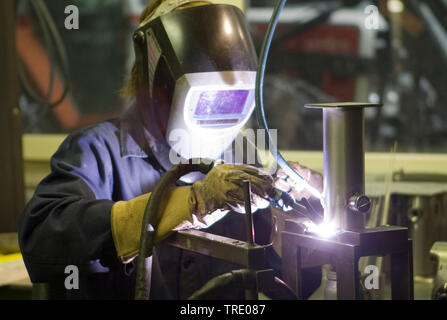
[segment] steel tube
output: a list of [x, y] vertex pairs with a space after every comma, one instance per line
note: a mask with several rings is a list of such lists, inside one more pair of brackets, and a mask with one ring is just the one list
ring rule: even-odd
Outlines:
[[358, 230], [364, 228], [364, 222], [363, 215], [348, 208], [347, 207], [349, 198], [357, 194], [364, 194], [365, 189], [364, 172], [364, 112], [363, 108], [328, 108], [323, 110], [323, 116], [324, 136], [323, 140], [324, 168], [324, 193], [325, 222], [332, 221], [338, 228], [346, 230]]
[[364, 103], [331, 103], [329, 104], [319, 104], [307, 105], [308, 108], [323, 108], [323, 143], [324, 165], [324, 186], [323, 199], [325, 212], [324, 221], [335, 225], [335, 227], [344, 230], [362, 230], [364, 226], [364, 218], [362, 208], [370, 208], [366, 205], [358, 204], [363, 207], [353, 208], [349, 200], [357, 196], [363, 196], [365, 191], [364, 146], [364, 107], [376, 107], [381, 105]]

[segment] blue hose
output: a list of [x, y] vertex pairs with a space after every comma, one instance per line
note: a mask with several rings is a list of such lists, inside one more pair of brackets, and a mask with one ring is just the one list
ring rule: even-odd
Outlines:
[[256, 113], [259, 127], [265, 130], [267, 134], [269, 145], [274, 147], [268, 149], [273, 150], [272, 155], [277, 163], [295, 183], [307, 189], [311, 194], [320, 199], [322, 196], [320, 192], [311, 186], [309, 184], [305, 179], [294, 170], [292, 168], [283, 157], [277, 148], [270, 134], [264, 111], [263, 88], [266, 65], [273, 37], [281, 12], [285, 5], [287, 0], [279, 0], [275, 7], [261, 48], [260, 59], [257, 70], [255, 91], [256, 107]]

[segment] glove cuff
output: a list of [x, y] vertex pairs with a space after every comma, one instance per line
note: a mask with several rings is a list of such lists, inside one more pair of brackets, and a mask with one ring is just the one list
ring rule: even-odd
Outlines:
[[[129, 262], [138, 254], [141, 234], [143, 216], [150, 194], [149, 193], [127, 201], [118, 201], [112, 206], [111, 215], [111, 225], [112, 235], [117, 253], [118, 257], [121, 262], [125, 263]], [[192, 215], [195, 210], [197, 202], [192, 191], [191, 186], [184, 186], [169, 190], [164, 200], [161, 204], [158, 216], [161, 218], [154, 235], [154, 245], [167, 237], [168, 237], [177, 226], [186, 221], [193, 222]]]
[[173, 230], [178, 229], [178, 226], [185, 223], [185, 222], [192, 223], [193, 221], [192, 215], [194, 214], [197, 203], [194, 193], [192, 191], [192, 186], [183, 186], [181, 187], [177, 187], [169, 191], [160, 209], [163, 212], [162, 217], [156, 229], [154, 237], [154, 242], [155, 244], [163, 240], [171, 234]]
[[149, 193], [127, 201], [118, 201], [112, 206], [111, 215], [111, 225], [112, 235], [119, 260], [124, 263], [128, 263], [138, 254], [141, 231], [141, 226], [145, 208], [151, 193]]

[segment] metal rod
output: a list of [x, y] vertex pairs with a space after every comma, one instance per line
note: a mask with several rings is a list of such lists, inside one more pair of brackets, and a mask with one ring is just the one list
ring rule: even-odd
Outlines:
[[249, 245], [248, 243], [231, 238], [224, 237], [197, 230], [187, 230], [183, 231], [178, 231], [164, 241], [169, 245], [225, 261], [240, 265], [249, 269], [255, 269], [266, 268], [266, 248], [269, 246]]
[[[251, 208], [251, 188], [250, 181], [244, 181], [244, 195], [245, 205], [246, 227], [246, 241], [249, 246], [254, 246], [254, 237], [253, 218]], [[258, 300], [258, 294], [257, 290], [245, 290], [245, 296], [246, 300]]]
[[253, 218], [251, 208], [251, 188], [250, 181], [244, 181], [244, 193], [246, 220], [246, 242], [250, 244], [250, 245], [254, 245], [254, 235], [253, 222]]

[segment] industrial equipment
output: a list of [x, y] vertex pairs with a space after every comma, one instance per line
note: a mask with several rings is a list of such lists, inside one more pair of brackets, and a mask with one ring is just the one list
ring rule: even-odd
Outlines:
[[392, 299], [413, 299], [412, 241], [408, 239], [408, 229], [403, 227], [386, 226], [375, 228], [365, 229], [364, 216], [371, 208], [370, 200], [364, 194], [365, 185], [364, 178], [364, 148], [363, 107], [377, 107], [378, 105], [362, 103], [336, 103], [332, 104], [307, 105], [311, 108], [322, 108], [324, 122], [324, 194], [325, 224], [332, 224], [332, 233], [316, 234], [311, 230], [291, 222], [287, 223], [282, 236], [282, 260], [284, 281], [293, 288], [299, 298], [301, 294], [301, 273], [303, 268], [319, 265], [331, 264], [336, 274], [336, 291], [338, 299], [363, 299], [358, 264], [360, 257], [391, 255], [391, 281]]
[[[321, 197], [324, 209], [324, 235], [320, 234], [323, 226], [317, 226], [317, 235], [305, 235], [310, 230], [303, 226], [293, 226], [293, 223], [286, 224], [286, 229], [282, 236], [282, 274], [287, 284], [292, 287], [299, 298], [302, 296], [301, 269], [305, 267], [327, 264], [333, 265], [337, 273], [337, 299], [361, 299], [361, 295], [358, 262], [360, 257], [391, 254], [391, 269], [392, 299], [413, 299], [412, 243], [408, 238], [408, 229], [400, 227], [383, 227], [366, 230], [363, 214], [369, 211], [371, 204], [365, 193], [364, 154], [364, 107], [378, 107], [378, 104], [358, 103], [335, 103], [326, 104], [307, 105], [308, 108], [323, 108], [323, 131], [324, 177], [324, 191]], [[256, 98], [260, 125], [268, 131], [267, 123], [265, 118], [262, 94], [264, 76], [268, 52], [272, 43], [273, 34], [278, 23], [279, 16], [285, 4], [286, 0], [279, 0], [274, 10], [261, 51], [260, 64], [258, 69]], [[297, 182], [301, 180], [278, 152], [275, 156], [280, 166]]]
[[[214, 297], [218, 288], [224, 283], [229, 285], [231, 276], [241, 280], [239, 288], [248, 289], [247, 298], [257, 298], [255, 291], [261, 291], [279, 298], [302, 298], [302, 269], [329, 264], [333, 266], [332, 273], [336, 286], [337, 299], [363, 299], [361, 280], [358, 265], [359, 257], [391, 255], [391, 281], [392, 299], [413, 299], [412, 241], [408, 239], [408, 229], [403, 227], [389, 226], [365, 229], [364, 216], [371, 208], [371, 201], [365, 196], [364, 167], [364, 141], [363, 108], [368, 107], [379, 107], [379, 105], [362, 103], [338, 103], [322, 105], [308, 105], [309, 108], [322, 108], [324, 121], [324, 140], [325, 182], [324, 203], [325, 213], [323, 222], [314, 219], [313, 227], [292, 220], [286, 221], [286, 226], [282, 236], [282, 275], [284, 282], [276, 277], [266, 258], [266, 252], [271, 245], [261, 246], [254, 244], [251, 217], [250, 206], [246, 205], [247, 237], [246, 242], [214, 235], [201, 231], [192, 230], [177, 232], [167, 241], [170, 245], [241, 265], [245, 270], [213, 280], [191, 298]], [[147, 282], [148, 271], [143, 265], [137, 278], [140, 285]], [[147, 239], [142, 239], [141, 248], [147, 252], [140, 251], [140, 255], [148, 256], [152, 250], [147, 248]], [[332, 224], [333, 228], [325, 232], [317, 232], [321, 224]], [[149, 286], [137, 289], [137, 298], [149, 297], [140, 291], [148, 290]], [[293, 204], [294, 208], [302, 209], [303, 214], [309, 215], [305, 207], [299, 204]], [[205, 174], [207, 169], [196, 165], [193, 170], [200, 170]], [[148, 213], [157, 211], [149, 202]], [[177, 168], [178, 174], [174, 177], [179, 178], [185, 171]], [[148, 225], [144, 225], [145, 234], [150, 236]], [[246, 185], [246, 200], [249, 199], [249, 186]], [[279, 200], [279, 193], [271, 197]], [[160, 195], [154, 191], [154, 199]]]

